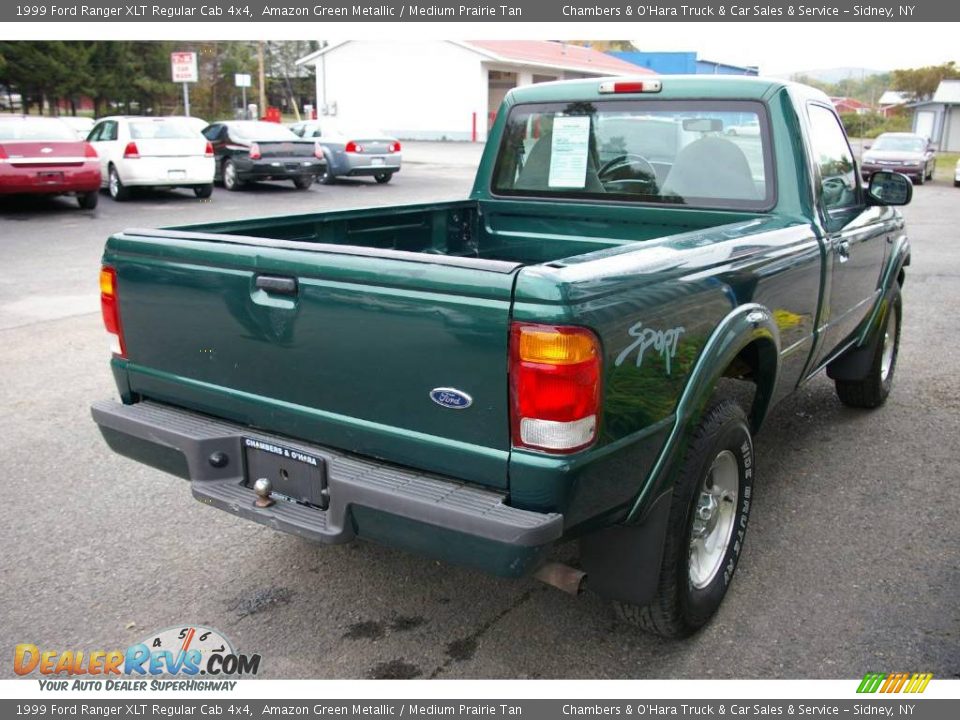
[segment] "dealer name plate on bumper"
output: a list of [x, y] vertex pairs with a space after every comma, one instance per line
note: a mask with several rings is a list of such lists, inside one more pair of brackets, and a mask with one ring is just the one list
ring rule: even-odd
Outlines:
[[265, 478], [270, 481], [274, 495], [279, 495], [286, 499], [325, 509], [328, 503], [326, 462], [323, 458], [297, 449], [253, 438], [244, 437], [243, 441], [245, 460], [245, 484], [252, 488], [258, 479]]

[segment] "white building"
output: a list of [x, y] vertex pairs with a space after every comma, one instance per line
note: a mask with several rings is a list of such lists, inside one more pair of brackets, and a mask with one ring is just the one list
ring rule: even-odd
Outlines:
[[360, 40], [335, 42], [297, 61], [299, 65], [314, 66], [316, 78], [316, 106], [320, 115], [336, 115], [345, 124], [376, 128], [401, 139], [485, 140], [489, 125], [507, 91], [514, 87], [555, 80], [614, 75], [640, 75], [649, 71], [593, 49], [551, 41], [456, 41], [428, 40], [414, 41]]
[[937, 146], [940, 151], [951, 152], [960, 151], [960, 79], [945, 79], [940, 82], [934, 95], [931, 100], [914, 103], [909, 107], [914, 108], [913, 125], [913, 132], [931, 139]]

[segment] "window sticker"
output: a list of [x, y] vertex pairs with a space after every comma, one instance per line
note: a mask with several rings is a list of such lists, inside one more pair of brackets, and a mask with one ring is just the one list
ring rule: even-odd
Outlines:
[[551, 152], [551, 161], [548, 180], [549, 187], [570, 188], [585, 188], [590, 125], [590, 118], [586, 116], [564, 117], [555, 117], [553, 129]]

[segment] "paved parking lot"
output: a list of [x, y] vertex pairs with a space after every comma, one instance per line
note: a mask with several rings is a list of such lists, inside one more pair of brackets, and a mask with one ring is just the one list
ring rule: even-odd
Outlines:
[[[651, 639], [616, 621], [604, 602], [589, 594], [576, 600], [533, 581], [504, 581], [366, 543], [322, 548], [200, 505], [191, 499], [186, 483], [110, 454], [89, 418], [88, 403], [114, 394], [95, 290], [100, 251], [108, 233], [127, 227], [170, 225], [228, 218], [463, 197], [470, 189], [476, 150], [429, 148], [384, 187], [363, 180], [301, 192], [282, 184], [234, 194], [218, 189], [208, 204], [185, 193], [152, 193], [120, 205], [103, 196], [96, 212], [79, 212], [71, 200], [0, 204], [0, 352], [3, 494], [0, 565], [0, 648], [24, 641], [62, 650], [123, 647], [158, 629], [190, 622], [219, 628], [243, 651], [260, 653], [268, 677], [741, 677], [857, 677], [868, 671], [929, 671], [940, 677], [960, 677], [960, 527], [956, 519], [960, 473], [960, 357], [957, 340], [960, 293], [960, 192], [943, 180], [916, 189], [914, 204], [906, 209], [915, 253], [904, 291], [904, 332], [896, 384], [888, 405], [872, 413], [842, 408], [828, 379], [821, 376], [776, 410], [758, 441], [759, 470], [755, 510], [737, 580], [716, 620], [695, 638], [678, 644]], [[575, 546], [557, 550], [565, 560], [575, 557]], [[12, 675], [10, 663], [0, 663], [0, 676]]]

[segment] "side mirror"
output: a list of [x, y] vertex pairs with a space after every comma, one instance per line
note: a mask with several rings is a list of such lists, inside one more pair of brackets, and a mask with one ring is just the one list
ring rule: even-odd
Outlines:
[[884, 171], [877, 171], [871, 176], [867, 190], [867, 196], [868, 204], [878, 206], [902, 206], [907, 204], [911, 201], [913, 192], [913, 184], [909, 178], [899, 173]]

